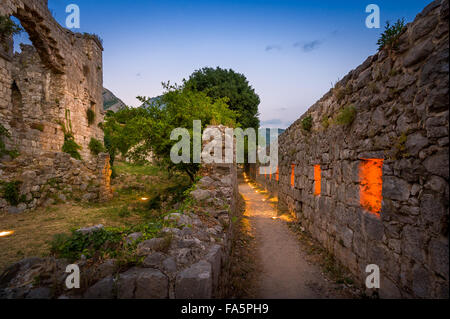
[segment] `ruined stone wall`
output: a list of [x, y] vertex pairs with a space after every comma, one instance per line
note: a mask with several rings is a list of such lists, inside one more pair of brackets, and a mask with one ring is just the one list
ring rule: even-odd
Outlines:
[[[89, 261], [81, 260], [74, 262], [80, 267], [81, 289], [68, 290], [65, 285], [67, 260], [48, 258], [28, 258], [10, 266], [0, 277], [0, 298], [82, 298], [95, 299], [99, 298], [140, 299], [197, 299], [224, 298], [229, 288], [229, 271], [233, 232], [233, 217], [238, 215], [238, 202], [239, 196], [236, 164], [213, 164], [204, 164], [200, 173], [201, 178], [192, 192], [192, 204], [178, 212], [165, 215], [165, 220], [172, 222], [173, 226], [164, 228], [159, 236], [148, 240], [142, 240], [143, 233], [124, 234], [123, 243], [137, 244], [136, 253], [144, 261], [129, 269], [125, 269], [114, 260], [107, 260], [99, 265], [93, 265]], [[59, 153], [53, 163], [63, 163], [67, 166], [74, 165], [66, 162], [75, 160], [68, 158], [62, 159], [65, 153]], [[85, 234], [97, 231], [103, 228], [102, 224], [78, 230]], [[30, 175], [25, 180], [41, 178], [36, 173], [26, 173]], [[28, 280], [37, 276], [44, 279], [37, 284]], [[169, 247], [161, 251], [161, 246], [170, 237]], [[219, 126], [220, 133], [225, 134], [225, 127]], [[75, 178], [81, 174], [73, 172]], [[107, 169], [98, 165], [97, 169]]]
[[[11, 138], [4, 138], [7, 150], [17, 150], [20, 157], [14, 160], [7, 156], [3, 158], [0, 167], [0, 181], [5, 182], [22, 181], [20, 195], [23, 200], [16, 206], [10, 206], [1, 198], [0, 209], [15, 212], [31, 209], [48, 201], [48, 197], [66, 196], [60, 191], [72, 193], [72, 189], [85, 192], [84, 198], [104, 200], [111, 197], [109, 164], [105, 155], [97, 156], [91, 154], [88, 145], [92, 137], [103, 142], [103, 133], [98, 124], [103, 121], [102, 78], [102, 45], [97, 36], [75, 33], [60, 26], [53, 18], [47, 7], [47, 0], [3, 0], [0, 6], [0, 15], [12, 15], [19, 19], [23, 27], [27, 32], [33, 45], [21, 45], [21, 52], [13, 54], [13, 40], [4, 35], [0, 36], [0, 122], [11, 134]], [[64, 141], [64, 128], [72, 132], [75, 140], [81, 147], [82, 162], [71, 159], [64, 154], [60, 154]], [[49, 181], [66, 182], [49, 193], [44, 187]], [[87, 113], [88, 108], [95, 113], [94, 123], [89, 124]], [[23, 179], [25, 172], [31, 180]]]
[[[34, 49], [24, 46], [21, 54], [12, 55], [12, 40], [2, 39], [0, 62], [0, 123], [11, 132], [12, 138], [5, 141], [9, 149], [18, 149], [21, 154], [37, 154], [41, 151], [50, 151], [61, 150], [64, 138], [61, 123], [66, 123], [66, 113], [70, 119], [75, 141], [82, 146], [81, 154], [84, 159], [91, 159], [88, 147], [91, 137], [103, 141], [103, 131], [98, 127], [98, 123], [103, 121], [102, 82], [102, 45], [96, 36], [74, 33], [60, 26], [53, 18], [47, 7], [47, 0], [4, 0], [0, 6], [0, 15], [12, 15], [18, 18], [32, 41]], [[89, 126], [86, 113], [91, 108], [96, 114], [94, 123]]]
[[[379, 265], [381, 273], [381, 285], [379, 292], [381, 297], [416, 297], [420, 298], [449, 297], [449, 249], [448, 226], [449, 167], [448, 156], [449, 70], [448, 66], [449, 48], [448, 26], [449, 6], [446, 0], [429, 4], [407, 28], [406, 32], [399, 38], [398, 51], [383, 50], [370, 57], [361, 65], [352, 71], [279, 137], [279, 183], [274, 183], [263, 176], [257, 178], [270, 189], [278, 192], [280, 208], [288, 211], [295, 215], [303, 226], [360, 279], [363, 285], [367, 274], [365, 270], [368, 264]], [[382, 164], [380, 209], [366, 205], [367, 190], [373, 187], [364, 179], [369, 158]], [[336, 119], [341, 109], [350, 105], [355, 107], [356, 117], [350, 125], [338, 125]], [[302, 121], [309, 116], [314, 121], [310, 132], [302, 128]], [[317, 195], [315, 169], [316, 164], [320, 167], [320, 189]], [[378, 172], [375, 164], [371, 172]]]

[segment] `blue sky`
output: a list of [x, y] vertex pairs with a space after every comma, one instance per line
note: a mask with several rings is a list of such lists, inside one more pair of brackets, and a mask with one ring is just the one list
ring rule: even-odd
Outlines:
[[155, 96], [162, 94], [161, 82], [168, 81], [179, 83], [195, 70], [205, 66], [229, 68], [244, 74], [261, 98], [260, 118], [263, 126], [285, 128], [299, 117], [337, 81], [377, 51], [376, 43], [382, 29], [369, 29], [365, 27], [366, 5], [374, 3], [380, 7], [382, 28], [386, 20], [392, 21], [404, 17], [409, 23], [431, 0], [390, 0], [347, 1], [325, 0], [320, 1], [256, 0], [232, 0], [228, 1], [204, 0], [149, 1], [87, 0], [49, 0], [49, 7], [57, 21], [64, 25], [66, 18], [65, 7], [73, 2], [81, 8], [81, 29], [72, 31], [97, 33], [104, 40], [104, 85], [128, 105], [137, 106], [136, 95]]

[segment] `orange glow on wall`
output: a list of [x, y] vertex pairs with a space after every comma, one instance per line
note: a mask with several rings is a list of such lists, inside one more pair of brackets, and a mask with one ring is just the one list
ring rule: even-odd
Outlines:
[[279, 168], [277, 165], [276, 177], [276, 181], [279, 181]]
[[362, 159], [360, 163], [359, 169], [360, 189], [360, 203], [363, 208], [373, 214], [379, 217], [380, 216], [382, 201], [382, 175], [383, 159]]
[[295, 183], [294, 185], [295, 179], [295, 174], [294, 170], [295, 168], [295, 164], [292, 164], [291, 167], [291, 186], [294, 187]]
[[314, 195], [319, 196], [321, 193], [321, 169], [320, 165], [314, 165]]

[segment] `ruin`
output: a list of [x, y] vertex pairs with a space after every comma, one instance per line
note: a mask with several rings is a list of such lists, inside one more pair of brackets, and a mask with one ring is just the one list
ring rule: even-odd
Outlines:
[[[448, 123], [449, 105], [449, 71], [448, 66], [449, 42], [448, 23], [450, 2], [438, 0], [431, 3], [409, 24], [399, 39], [397, 50], [381, 50], [347, 75], [283, 133], [279, 138], [279, 181], [257, 174], [258, 168], [252, 167], [249, 173], [279, 198], [279, 209], [293, 214], [305, 229], [354, 274], [363, 286], [367, 275], [366, 265], [378, 264], [381, 274], [380, 296], [384, 298], [449, 298], [449, 239], [448, 235], [449, 209], [449, 148]], [[354, 107], [355, 113], [354, 120], [341, 124], [336, 119], [345, 107]], [[311, 130], [305, 130], [302, 121], [311, 118], [313, 123]]]
[[[0, 166], [0, 180], [9, 181], [20, 179], [23, 170], [32, 170], [35, 175], [42, 177], [37, 179], [41, 184], [33, 184], [27, 189], [22, 189], [20, 194], [28, 198], [27, 208], [34, 208], [42, 200], [30, 205], [35, 195], [29, 195], [32, 187], [44, 185], [49, 179], [57, 178], [78, 187], [86, 183], [95, 185], [98, 190], [92, 190], [91, 198], [108, 198], [111, 194], [109, 188], [109, 168], [108, 157], [92, 155], [88, 146], [91, 138], [103, 141], [103, 132], [100, 124], [103, 120], [103, 101], [102, 97], [103, 83], [102, 56], [103, 47], [100, 39], [95, 35], [75, 33], [60, 26], [52, 16], [47, 5], [47, 0], [4, 0], [0, 6], [0, 16], [15, 16], [28, 34], [33, 45], [21, 45], [22, 53], [14, 53], [12, 36], [2, 34], [0, 41], [0, 124], [10, 132], [10, 138], [3, 138], [7, 150], [17, 150], [20, 157]], [[81, 148], [82, 163], [74, 164], [72, 158], [60, 155], [65, 137], [64, 128], [72, 132], [74, 140]], [[66, 161], [66, 167], [58, 171], [56, 159]], [[0, 210], [8, 205], [0, 197]], [[77, 174], [72, 176], [73, 171], [70, 165], [77, 168]], [[26, 185], [34, 182], [23, 180]]]

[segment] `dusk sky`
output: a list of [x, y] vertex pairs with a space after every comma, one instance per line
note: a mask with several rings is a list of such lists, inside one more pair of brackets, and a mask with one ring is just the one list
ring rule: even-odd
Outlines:
[[[376, 43], [386, 20], [394, 21], [403, 16], [409, 23], [431, 0], [419, 0], [388, 1], [384, 0], [356, 1], [337, 1], [333, 0], [313, 1], [296, 1], [274, 0], [267, 1], [245, 0], [219, 1], [211, 0], [173, 1], [63, 0], [49, 0], [49, 7], [57, 21], [64, 26], [67, 14], [64, 10], [69, 3], [78, 4], [81, 12], [81, 28], [72, 31], [96, 33], [104, 40], [104, 85], [131, 107], [139, 105], [136, 95], [155, 96], [162, 94], [161, 82], [180, 83], [195, 70], [206, 66], [228, 68], [244, 74], [261, 98], [260, 117], [262, 126], [285, 128], [299, 117], [337, 81], [377, 51]], [[365, 27], [366, 5], [376, 3], [381, 9], [381, 29], [369, 29]]]

